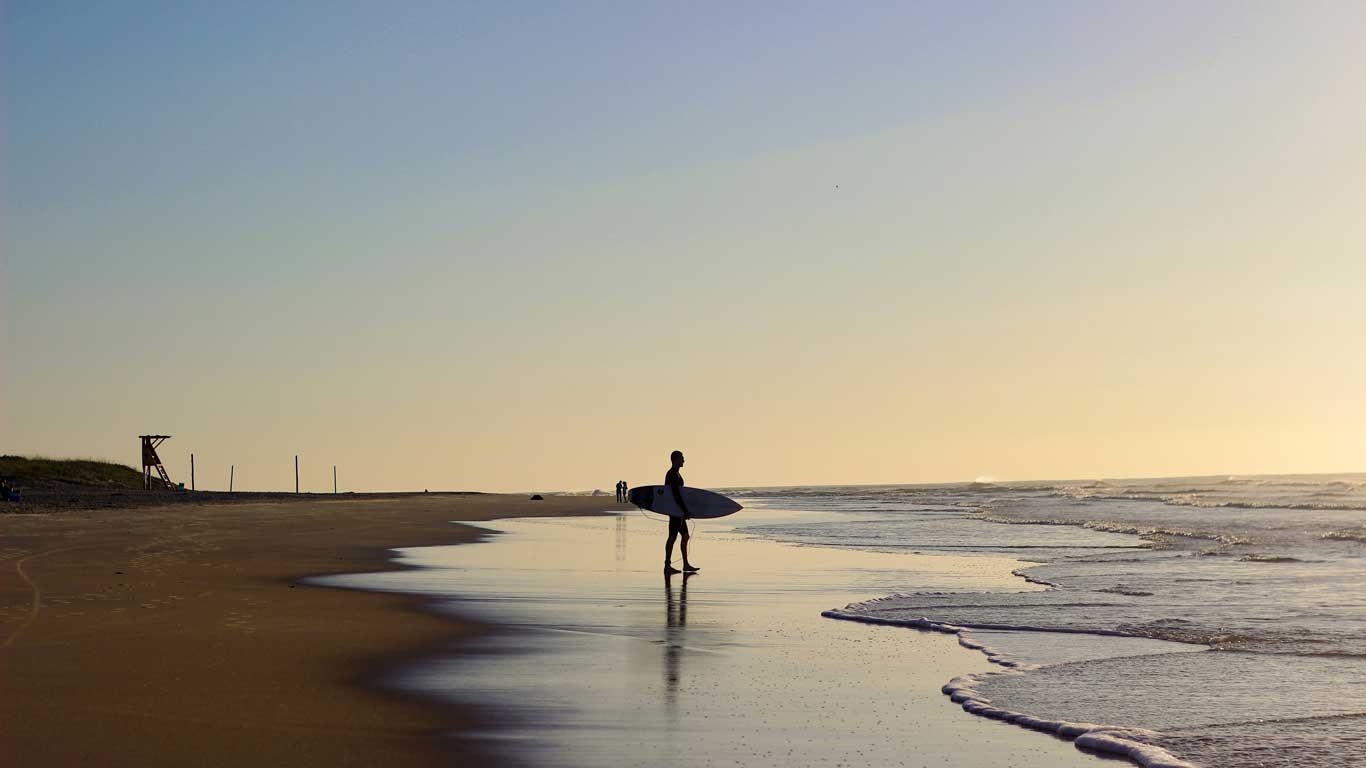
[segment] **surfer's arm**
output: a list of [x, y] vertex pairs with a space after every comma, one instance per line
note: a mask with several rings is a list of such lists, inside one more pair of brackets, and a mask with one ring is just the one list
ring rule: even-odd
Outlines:
[[681, 486], [677, 485], [670, 485], [673, 497], [680, 510], [682, 510], [684, 518], [690, 517], [690, 514], [684, 501], [681, 492]]

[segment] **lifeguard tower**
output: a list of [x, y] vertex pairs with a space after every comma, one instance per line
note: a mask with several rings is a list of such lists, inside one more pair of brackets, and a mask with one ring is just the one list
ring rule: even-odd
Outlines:
[[169, 476], [163, 464], [156, 451], [157, 447], [171, 436], [166, 435], [141, 435], [140, 438], [142, 442], [142, 462], [144, 489], [150, 489], [153, 469], [167, 488], [172, 486]]

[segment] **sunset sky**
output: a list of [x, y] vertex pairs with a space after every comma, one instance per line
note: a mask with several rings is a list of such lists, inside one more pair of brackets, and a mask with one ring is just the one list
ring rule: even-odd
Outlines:
[[195, 452], [199, 488], [224, 488], [233, 463], [240, 489], [287, 489], [299, 453], [305, 490], [330, 490], [333, 463], [345, 489], [557, 490], [660, 482], [672, 448], [686, 451], [688, 484], [707, 486], [1366, 471], [1366, 3], [447, 3], [67, 3], [5, 3], [0, 453], [101, 457], [136, 464], [138, 433], [171, 433], [162, 454], [177, 481]]

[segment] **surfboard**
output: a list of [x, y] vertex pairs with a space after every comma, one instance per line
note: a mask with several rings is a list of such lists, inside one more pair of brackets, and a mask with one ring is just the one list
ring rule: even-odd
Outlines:
[[[685, 486], [681, 488], [682, 497], [689, 513], [688, 517], [694, 519], [707, 519], [723, 517], [735, 513], [744, 507], [730, 498], [714, 492]], [[658, 485], [646, 486], [629, 489], [628, 498], [631, 503], [642, 509], [673, 517], [684, 517], [676, 502], [672, 490], [668, 486]]]

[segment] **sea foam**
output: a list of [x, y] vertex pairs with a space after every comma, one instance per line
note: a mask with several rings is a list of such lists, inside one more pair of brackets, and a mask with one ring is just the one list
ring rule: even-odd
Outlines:
[[[1041, 718], [1030, 714], [996, 706], [977, 689], [990, 676], [1005, 673], [984, 673], [953, 678], [942, 687], [943, 693], [969, 713], [1072, 739], [1080, 747], [1125, 757], [1145, 768], [1197, 768], [1194, 764], [1182, 760], [1163, 748], [1135, 740], [1136, 731], [1119, 726]], [[882, 619], [844, 610], [829, 610], [822, 613], [824, 617], [873, 624], [908, 627], [957, 635], [959, 645], [982, 652], [991, 662], [1013, 670], [1017, 675], [1024, 670], [1038, 668], [1033, 665], [1021, 665], [994, 648], [973, 638], [964, 627], [934, 622], [927, 619]]]

